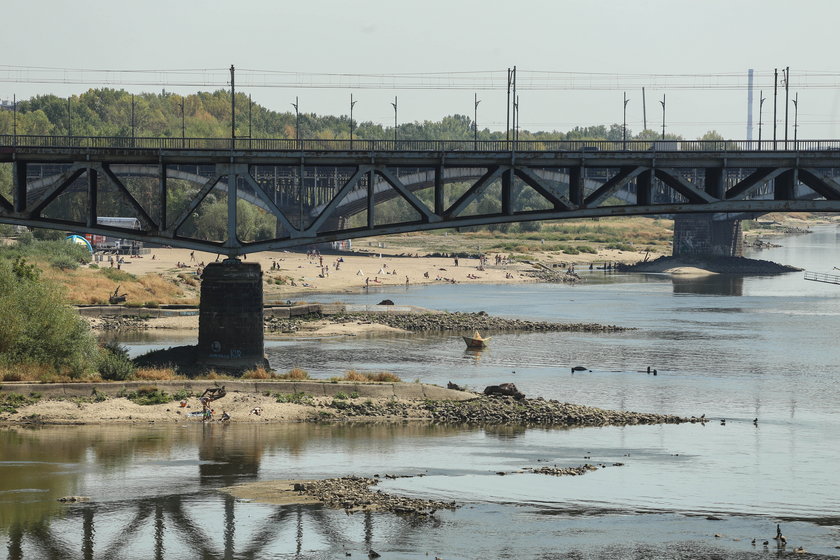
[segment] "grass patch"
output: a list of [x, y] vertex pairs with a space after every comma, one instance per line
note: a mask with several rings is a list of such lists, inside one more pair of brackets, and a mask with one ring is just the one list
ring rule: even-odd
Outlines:
[[41, 397], [38, 393], [30, 393], [30, 395], [26, 395], [11, 393], [7, 393], [5, 394], [0, 394], [0, 413], [8, 413], [12, 414], [17, 413], [18, 409], [35, 403], [39, 401]]
[[134, 373], [134, 378], [138, 380], [159, 381], [176, 380], [181, 378], [174, 369], [168, 368], [137, 368]]
[[276, 374], [276, 379], [291, 380], [309, 380], [310, 378], [308, 372], [300, 368], [294, 368], [286, 373], [282, 374]]
[[124, 390], [119, 393], [117, 397], [124, 397], [139, 405], [152, 405], [168, 403], [173, 401], [174, 397], [156, 387], [142, 387], [132, 392], [128, 392]]
[[302, 392], [297, 392], [293, 393], [275, 393], [274, 397], [277, 403], [290, 403], [306, 405], [311, 405], [313, 401], [312, 397]]
[[274, 373], [262, 367], [260, 367], [244, 372], [241, 379], [247, 379], [264, 380], [271, 379], [275, 377]]
[[344, 376], [339, 378], [337, 377], [331, 378], [330, 381], [341, 381], [364, 382], [401, 382], [401, 379], [395, 374], [388, 372], [361, 372], [354, 370], [348, 370]]
[[100, 268], [99, 274], [115, 282], [134, 282], [138, 281], [137, 276], [128, 272], [112, 268]]

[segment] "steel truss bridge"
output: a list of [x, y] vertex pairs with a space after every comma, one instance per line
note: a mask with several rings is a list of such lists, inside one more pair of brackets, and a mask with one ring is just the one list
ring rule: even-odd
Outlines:
[[[568, 218], [695, 213], [762, 213], [778, 211], [840, 212], [840, 140], [800, 140], [796, 142], [755, 142], [711, 141], [545, 142], [399, 141], [6, 136], [0, 135], [0, 165], [12, 166], [12, 192], [0, 193], [0, 223], [89, 233], [222, 253], [230, 256], [355, 238], [415, 231]], [[274, 225], [270, 231], [248, 231], [245, 216], [249, 206], [268, 213]], [[197, 221], [212, 206], [223, 226], [199, 237]], [[116, 227], [99, 222], [102, 217], [136, 217], [135, 227]]]

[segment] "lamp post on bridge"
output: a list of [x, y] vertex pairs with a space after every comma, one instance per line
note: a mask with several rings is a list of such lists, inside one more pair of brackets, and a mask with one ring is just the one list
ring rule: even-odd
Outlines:
[[661, 137], [663, 141], [665, 138], [665, 134], [666, 122], [665, 118], [666, 112], [666, 107], [665, 94], [663, 94], [663, 98], [660, 102], [662, 109], [663, 116], [662, 119], [662, 133]]
[[291, 103], [295, 110], [295, 132], [296, 148], [299, 148], [299, 99], [297, 95], [295, 103]]
[[397, 148], [398, 130], [398, 99], [395, 95], [395, 101], [391, 103], [394, 109], [395, 114], [394, 123], [394, 150], [398, 149]]
[[763, 90], [760, 90], [759, 116], [758, 131], [758, 149], [761, 150], [762, 148], [762, 111], [763, 105], [766, 100], [763, 96]]
[[474, 95], [474, 150], [477, 150], [478, 135], [477, 130], [478, 130], [477, 117], [477, 108], [481, 101], [477, 99], [477, 92]]
[[798, 151], [798, 141], [797, 137], [798, 137], [797, 131], [798, 127], [798, 92], [796, 92], [795, 96], [792, 102], [794, 106], [794, 149]]
[[16, 98], [16, 94], [13, 94], [13, 145], [17, 145], [17, 115]]
[[353, 100], [353, 95], [351, 92], [350, 99], [350, 121], [349, 125], [350, 129], [350, 149], [353, 150], [353, 130], [354, 126], [353, 121], [353, 110], [355, 105], [357, 101]]
[[627, 133], [626, 122], [626, 117], [627, 105], [629, 100], [626, 96], [626, 91], [624, 92], [623, 109], [623, 148], [626, 152], [627, 147], [626, 146], [626, 141], [627, 141], [626, 137]]

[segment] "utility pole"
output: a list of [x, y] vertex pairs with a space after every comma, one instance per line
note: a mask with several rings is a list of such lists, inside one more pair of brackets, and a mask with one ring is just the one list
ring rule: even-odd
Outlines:
[[398, 149], [397, 148], [398, 132], [398, 99], [395, 95], [395, 101], [391, 103], [394, 109], [395, 114], [394, 123], [394, 150]]
[[248, 123], [248, 127], [249, 149], [252, 145], [252, 111], [253, 105], [252, 100], [252, 96], [253, 95], [249, 94], [249, 102]]
[[296, 148], [300, 147], [299, 146], [300, 135], [299, 134], [299, 99], [296, 95], [296, 101], [290, 105], [294, 106], [296, 118], [295, 121], [296, 125], [295, 128], [295, 132]]
[[186, 98], [182, 97], [181, 102], [181, 118], [182, 124], [182, 140], [186, 139], [185, 138], [185, 99]]
[[518, 143], [519, 131], [519, 99], [518, 95], [514, 95], [514, 142]]
[[626, 135], [627, 137], [626, 119], [627, 105], [629, 100], [626, 96], [626, 91], [624, 92], [623, 109], [623, 149], [625, 150], [627, 149], [626, 142], [627, 142]]
[[758, 149], [761, 150], [762, 148], [761, 141], [762, 143], [762, 112], [763, 104], [766, 100], [763, 96], [763, 90], [760, 90], [759, 118], [758, 127]]
[[131, 129], [132, 147], [135, 143], [135, 135], [136, 137], [135, 130], [135, 96], [133, 93], [131, 96]]
[[350, 148], [352, 151], [353, 145], [353, 109], [356, 103], [353, 98], [353, 94], [351, 92], [350, 99]]
[[67, 128], [68, 132], [68, 139], [73, 136], [72, 135], [72, 130], [71, 107], [71, 97], [72, 96], [68, 95], [67, 106], [67, 110], [68, 124]]
[[777, 109], [778, 87], [778, 69], [774, 69], [774, 98], [773, 121], [773, 150], [777, 150]]
[[231, 113], [232, 117], [231, 126], [231, 148], [234, 149], [234, 142], [236, 137], [235, 130], [235, 115], [236, 117], [235, 108], [235, 69], [233, 64], [230, 68], [231, 82]]
[[506, 141], [509, 142], [510, 138], [510, 124], [511, 102], [511, 83], [512, 75], [511, 70], [509, 67], [507, 70], [507, 105], [506, 109], [507, 113], [506, 128]]
[[788, 135], [789, 113], [789, 107], [790, 103], [789, 96], [789, 81], [790, 76], [789, 71], [789, 66], [784, 69], [785, 96], [785, 149], [789, 148], [788, 147]]
[[481, 101], [477, 99], [477, 92], [474, 95], [474, 150], [478, 149], [477, 143], [478, 141], [478, 136], [477, 132], [478, 128], [477, 117], [477, 108]]
[[516, 65], [513, 68], [513, 98], [515, 106], [514, 107], [514, 140], [517, 141], [518, 139], [518, 99], [516, 83]]
[[643, 110], [643, 126], [644, 130], [647, 130], [646, 109], [645, 87], [642, 87]]
[[659, 102], [662, 106], [663, 119], [662, 122], [662, 135], [661, 137], [663, 141], [665, 138], [665, 126], [666, 128], [665, 121], [665, 111], [666, 105], [665, 98], [665, 94], [663, 94], [663, 99]]
[[798, 151], [798, 137], [797, 133], [798, 125], [798, 92], [796, 92], [795, 97], [792, 101], [794, 105], [794, 149]]
[[16, 98], [16, 94], [13, 94], [13, 145], [16, 145], [17, 137], [17, 117]]

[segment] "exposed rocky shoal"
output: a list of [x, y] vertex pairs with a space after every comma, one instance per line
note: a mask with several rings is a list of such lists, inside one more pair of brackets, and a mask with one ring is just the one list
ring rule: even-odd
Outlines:
[[356, 510], [371, 510], [386, 511], [403, 515], [427, 516], [434, 514], [436, 510], [449, 509], [456, 509], [456, 503], [403, 497], [386, 493], [381, 491], [375, 491], [370, 488], [378, 484], [379, 478], [344, 477], [294, 483], [294, 490], [317, 499], [329, 507], [344, 509], [349, 512]]
[[661, 272], [670, 268], [690, 266], [716, 273], [727, 274], [756, 275], [777, 274], [800, 271], [800, 268], [764, 260], [741, 257], [699, 257], [695, 258], [683, 257], [672, 257], [664, 256], [652, 261], [627, 265], [619, 264], [617, 270], [631, 272]]
[[671, 415], [609, 410], [539, 398], [517, 400], [511, 397], [490, 397], [480, 396], [475, 399], [464, 401], [425, 401], [418, 403], [394, 401], [378, 404], [371, 401], [356, 402], [336, 398], [327, 407], [332, 412], [319, 415], [317, 420], [339, 420], [343, 418], [361, 417], [382, 418], [393, 417], [430, 419], [435, 422], [447, 424], [507, 425], [589, 426], [660, 424], [675, 424], [693, 421], [687, 418]]
[[[491, 316], [484, 312], [455, 312], [451, 313], [347, 313], [322, 317], [336, 323], [361, 322], [376, 323], [415, 332], [436, 331], [513, 331], [542, 332], [557, 331], [580, 332], [617, 332], [630, 330], [624, 327], [591, 323], [558, 323], [505, 318]], [[300, 328], [301, 319], [279, 319], [270, 317], [265, 320], [266, 329], [270, 331], [293, 332]]]
[[141, 311], [138, 311], [138, 316], [133, 316], [127, 315], [123, 316], [115, 315], [106, 315], [101, 317], [97, 328], [104, 331], [115, 330], [143, 330], [148, 328], [148, 322], [147, 318], [140, 316]]

